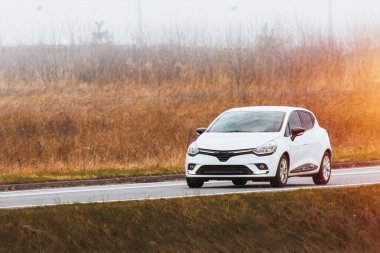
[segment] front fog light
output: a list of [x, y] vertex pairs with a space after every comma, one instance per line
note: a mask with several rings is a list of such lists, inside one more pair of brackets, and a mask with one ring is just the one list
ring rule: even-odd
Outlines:
[[190, 171], [194, 169], [196, 165], [194, 164], [188, 164], [188, 170], [190, 170]]
[[256, 167], [260, 170], [268, 170], [268, 166], [267, 168], [266, 164], [261, 163], [257, 163], [256, 165], [255, 163]]

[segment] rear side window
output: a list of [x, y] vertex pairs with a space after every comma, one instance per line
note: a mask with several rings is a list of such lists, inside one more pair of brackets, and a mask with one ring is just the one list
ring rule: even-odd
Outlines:
[[287, 123], [284, 136], [287, 137], [291, 136], [290, 135], [289, 123], [288, 125]]
[[313, 127], [315, 123], [315, 117], [310, 113], [308, 114], [310, 115], [312, 121]]
[[299, 116], [297, 112], [295, 111], [291, 113], [289, 117], [289, 123], [288, 121], [289, 127], [290, 129], [288, 130], [294, 129], [292, 128], [302, 127], [301, 121]]
[[314, 117], [309, 113], [305, 111], [298, 111], [299, 116], [301, 121], [302, 127], [308, 130], [312, 128], [313, 128], [314, 124]]

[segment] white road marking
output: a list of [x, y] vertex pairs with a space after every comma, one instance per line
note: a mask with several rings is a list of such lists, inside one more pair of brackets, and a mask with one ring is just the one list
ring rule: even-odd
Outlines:
[[337, 176], [352, 175], [356, 175], [361, 174], [359, 175], [366, 174], [373, 174], [380, 173], [380, 169], [379, 171], [368, 171], [358, 172], [354, 172], [338, 173], [332, 173], [333, 176]]
[[97, 191], [108, 191], [115, 190], [132, 189], [147, 188], [162, 187], [173, 186], [186, 185], [183, 181], [179, 183], [164, 184], [146, 185], [137, 185], [135, 186], [131, 184], [122, 186], [114, 186], [116, 187], [110, 186], [102, 186], [102, 188], [98, 188], [84, 187], [74, 189], [68, 188], [61, 189], [57, 190], [50, 190], [52, 189], [44, 190], [31, 190], [21, 191], [7, 192], [7, 194], [0, 193], [0, 198], [5, 197], [22, 196], [45, 195], [55, 194], [66, 193], [92, 192]]

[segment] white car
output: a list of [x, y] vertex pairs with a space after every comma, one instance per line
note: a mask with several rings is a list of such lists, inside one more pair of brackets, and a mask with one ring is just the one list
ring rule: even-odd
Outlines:
[[197, 132], [200, 136], [189, 147], [186, 156], [185, 168], [187, 183], [190, 188], [201, 188], [206, 180], [232, 180], [233, 184], [240, 186], [244, 185], [249, 181], [269, 181], [272, 186], [281, 187], [286, 185], [289, 177], [302, 176], [310, 176], [317, 185], [327, 184], [330, 180], [332, 151], [327, 131], [320, 126], [313, 113], [308, 110], [302, 108], [278, 106], [259, 106], [230, 109], [224, 112], [215, 119], [208, 128], [197, 128]]

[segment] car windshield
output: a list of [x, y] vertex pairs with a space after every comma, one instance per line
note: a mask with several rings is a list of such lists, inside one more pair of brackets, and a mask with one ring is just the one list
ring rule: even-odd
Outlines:
[[237, 111], [235, 112], [229, 112], [225, 113], [219, 117], [209, 129], [208, 132], [280, 132], [281, 128], [285, 114], [284, 112], [274, 111], [251, 111], [249, 112]]

